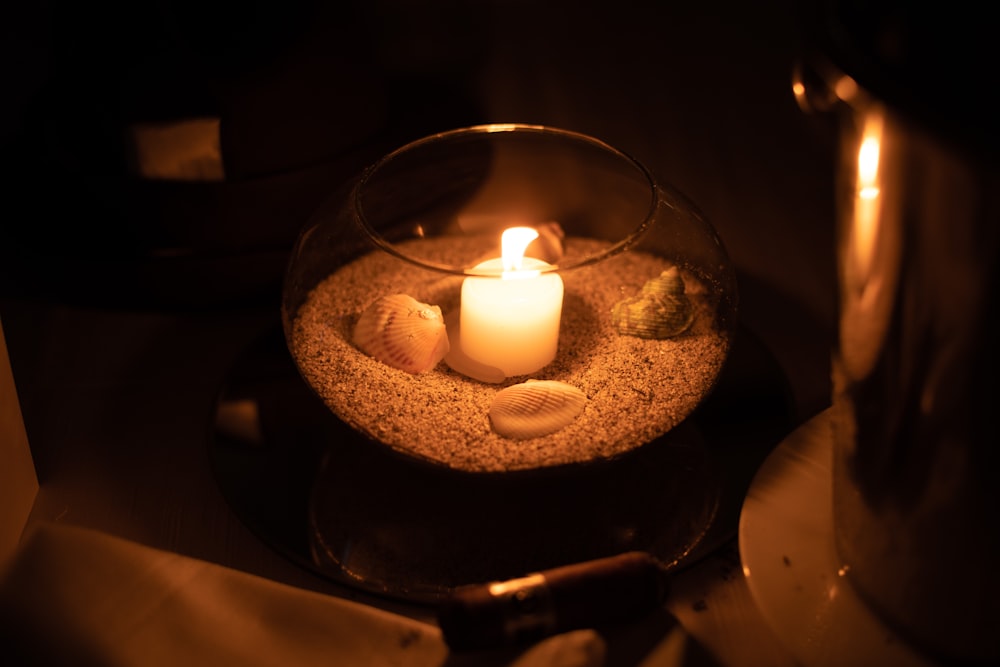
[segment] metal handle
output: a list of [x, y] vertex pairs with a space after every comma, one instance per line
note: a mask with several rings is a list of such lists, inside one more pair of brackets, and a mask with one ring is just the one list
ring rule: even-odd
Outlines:
[[656, 559], [644, 552], [629, 552], [621, 555], [555, 568], [512, 580], [467, 586], [458, 589], [441, 604], [438, 619], [446, 642], [453, 650], [474, 650], [537, 640], [550, 635], [583, 628], [597, 627], [636, 618], [653, 610], [666, 597], [667, 585], [664, 569]]

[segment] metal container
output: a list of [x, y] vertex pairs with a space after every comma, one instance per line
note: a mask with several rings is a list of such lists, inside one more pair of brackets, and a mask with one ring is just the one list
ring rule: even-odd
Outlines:
[[929, 655], [952, 664], [995, 664], [1000, 658], [1000, 532], [996, 516], [998, 463], [994, 409], [997, 364], [1000, 227], [997, 136], [992, 125], [995, 108], [988, 105], [991, 57], [984, 18], [956, 6], [926, 8], [900, 3], [826, 2], [813, 18], [808, 53], [795, 72], [793, 88], [804, 109], [829, 113], [837, 123], [837, 255], [839, 298], [839, 334], [833, 359], [834, 451], [834, 530], [838, 553], [856, 590], [885, 622]]

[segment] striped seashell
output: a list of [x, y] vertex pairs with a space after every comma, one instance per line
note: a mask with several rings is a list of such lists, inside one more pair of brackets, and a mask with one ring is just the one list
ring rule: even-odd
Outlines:
[[685, 287], [684, 282], [676, 266], [672, 266], [665, 270], [659, 275], [651, 279], [644, 284], [641, 290], [642, 294], [672, 297], [679, 297], [685, 295]]
[[353, 342], [363, 352], [392, 367], [416, 374], [432, 369], [449, 351], [449, 342], [444, 321], [440, 307], [422, 303], [405, 294], [395, 294], [377, 299], [362, 314], [354, 327]]
[[497, 392], [490, 406], [489, 415], [494, 430], [502, 436], [514, 439], [525, 439], [543, 436], [558, 431], [573, 421], [582, 412], [587, 398], [580, 389], [563, 382], [551, 380], [529, 380], [523, 383], [511, 386]]
[[678, 335], [686, 330], [694, 320], [694, 308], [685, 293], [683, 280], [676, 267], [672, 267], [646, 283], [642, 288], [639, 294], [619, 302], [612, 309], [612, 321], [619, 333], [647, 339], [663, 339]]

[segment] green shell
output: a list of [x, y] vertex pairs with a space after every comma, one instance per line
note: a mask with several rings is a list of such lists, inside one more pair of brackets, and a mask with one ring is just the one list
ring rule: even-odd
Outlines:
[[619, 301], [612, 309], [612, 321], [619, 333], [647, 339], [663, 339], [679, 335], [689, 327], [694, 317], [694, 308], [684, 292], [684, 282], [674, 266], [646, 283], [638, 295]]
[[685, 286], [682, 278], [676, 266], [672, 267], [664, 271], [658, 276], [651, 279], [645, 283], [641, 290], [641, 294], [653, 295], [669, 297], [685, 297]]

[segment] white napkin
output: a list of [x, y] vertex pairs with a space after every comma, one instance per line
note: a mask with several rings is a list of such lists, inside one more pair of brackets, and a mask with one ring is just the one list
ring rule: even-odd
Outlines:
[[528, 648], [450, 656], [438, 627], [360, 604], [288, 586], [222, 566], [155, 549], [85, 528], [43, 523], [32, 527], [0, 579], [0, 650], [6, 664], [141, 667], [295, 666], [382, 665], [435, 666], [483, 665], [596, 667], [605, 663], [605, 642], [595, 631], [583, 630], [553, 637]]
[[150, 548], [90, 530], [51, 524], [33, 529], [0, 583], [0, 626], [27, 664], [182, 666], [213, 665], [440, 665], [449, 653], [435, 627], [355, 603], [290, 587], [217, 565]]

